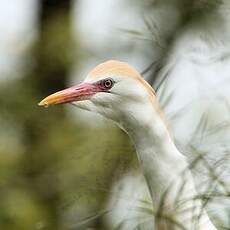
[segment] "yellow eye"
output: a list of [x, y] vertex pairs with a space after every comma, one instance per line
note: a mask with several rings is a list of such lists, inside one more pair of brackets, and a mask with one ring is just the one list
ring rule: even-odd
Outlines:
[[115, 82], [111, 79], [106, 79], [103, 83], [104, 87], [107, 89], [113, 88], [112, 87], [114, 83]]

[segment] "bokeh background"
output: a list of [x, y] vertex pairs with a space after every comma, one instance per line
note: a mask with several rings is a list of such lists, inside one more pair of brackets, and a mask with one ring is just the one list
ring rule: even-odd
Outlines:
[[[134, 51], [134, 42], [129, 42], [126, 35], [122, 35], [118, 24], [132, 21], [129, 11], [129, 3], [108, 1], [32, 0], [16, 0], [2, 2], [0, 9], [0, 79], [1, 83], [0, 118], [1, 122], [0, 143], [0, 229], [18, 230], [33, 229], [68, 229], [72, 226], [78, 225], [83, 218], [103, 210], [113, 178], [129, 168], [135, 160], [135, 156], [125, 134], [109, 122], [97, 116], [90, 115], [86, 112], [80, 112], [70, 106], [61, 106], [56, 108], [42, 109], [36, 105], [44, 96], [82, 80], [90, 69], [97, 64], [108, 59], [124, 57], [127, 61]], [[92, 220], [89, 225], [103, 229], [100, 219]], [[132, 63], [140, 63], [135, 57]], [[130, 8], [130, 12], [136, 10], [134, 6]], [[84, 224], [79, 229], [85, 229]]]
[[[194, 9], [198, 9], [195, 16], [200, 17], [201, 12], [215, 8], [215, 4], [203, 9], [196, 2], [202, 5], [204, 1], [166, 1], [102, 0], [98, 1], [82, 0], [11, 0], [1, 2], [0, 9], [0, 120], [1, 124], [0, 135], [0, 229], [9, 230], [54, 229], [109, 229], [104, 217], [107, 213], [107, 204], [113, 194], [111, 189], [116, 181], [118, 181], [131, 170], [139, 175], [139, 168], [134, 149], [126, 135], [110, 122], [97, 115], [81, 111], [70, 105], [57, 106], [46, 109], [38, 107], [37, 103], [44, 97], [56, 91], [81, 81], [90, 69], [101, 62], [110, 59], [119, 59], [128, 62], [144, 73], [144, 77], [152, 83], [155, 83], [154, 73], [158, 73], [160, 64], [164, 63], [162, 56], [167, 52], [167, 45], [171, 44], [172, 39], [194, 16], [189, 10], [195, 4]], [[224, 84], [207, 77], [212, 70], [206, 71], [205, 79], [198, 79], [199, 85], [193, 83], [203, 74], [201, 69], [189, 73], [184, 81], [179, 77], [175, 83], [169, 82], [160, 93], [162, 107], [166, 108], [171, 100], [171, 106], [166, 112], [178, 143], [186, 145], [191, 139], [192, 134], [202, 133], [210, 125], [225, 131], [229, 126], [229, 103], [222, 100], [223, 105], [209, 98], [210, 90], [214, 87], [228, 90], [230, 85], [228, 75], [229, 41], [222, 46], [213, 47], [212, 52], [225, 50], [224, 64], [213, 70], [215, 78], [219, 69], [226, 69]], [[173, 75], [184, 75], [185, 71], [181, 66], [188, 70], [191, 66], [186, 61], [179, 64], [178, 71]], [[220, 22], [225, 32], [220, 34], [227, 41], [229, 25]], [[229, 140], [224, 133], [220, 138], [227, 150]], [[192, 108], [189, 93], [204, 97], [195, 97]], [[203, 135], [196, 146], [205, 145]], [[228, 223], [230, 214], [228, 209], [224, 216]], [[211, 117], [208, 122], [204, 113], [204, 109]], [[137, 187], [131, 187], [127, 191], [131, 194]], [[173, 96], [174, 89], [180, 86], [178, 93]], [[160, 18], [155, 22], [159, 27], [152, 23], [155, 16]], [[133, 180], [133, 176], [127, 176], [127, 183]], [[211, 81], [210, 87], [203, 90], [209, 80]], [[184, 108], [184, 104], [189, 105], [189, 111]], [[162, 30], [161, 36], [157, 35], [158, 30]], [[190, 90], [193, 85], [196, 90]], [[187, 132], [188, 124], [191, 129]], [[200, 128], [196, 130], [196, 123]], [[212, 54], [208, 53], [208, 59]], [[194, 41], [192, 37], [189, 41]]]

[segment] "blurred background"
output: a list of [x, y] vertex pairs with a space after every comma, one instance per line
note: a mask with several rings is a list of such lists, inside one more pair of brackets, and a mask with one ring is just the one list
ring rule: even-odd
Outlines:
[[[38, 107], [37, 103], [44, 97], [56, 91], [77, 83], [84, 79], [88, 71], [99, 63], [109, 59], [117, 59], [128, 62], [141, 72], [147, 80], [157, 88], [165, 77], [171, 76], [157, 92], [170, 124], [176, 142], [185, 153], [195, 151], [209, 152], [213, 150], [212, 163], [221, 162], [215, 156], [222, 152], [222, 162], [226, 163], [229, 146], [229, 135], [230, 108], [229, 99], [230, 71], [229, 59], [230, 57], [228, 13], [226, 5], [222, 6], [222, 1], [180, 0], [144, 1], [132, 0], [103, 0], [99, 1], [81, 0], [16, 0], [2, 2], [0, 8], [0, 119], [1, 123], [0, 136], [0, 229], [8, 230], [55, 229], [109, 229], [116, 224], [121, 227], [113, 218], [126, 215], [122, 206], [135, 192], [137, 197], [144, 197], [148, 200], [149, 196], [140, 172], [134, 149], [126, 135], [110, 122], [97, 115], [78, 110], [70, 105], [59, 106], [46, 109]], [[219, 225], [229, 229], [230, 213], [228, 208], [218, 209], [215, 219]], [[114, 199], [114, 194], [121, 194], [123, 201], [115, 203], [112, 217], [104, 217], [112, 210], [107, 207]], [[229, 166], [214, 166], [229, 176]], [[220, 184], [229, 184], [226, 175]], [[208, 138], [203, 134], [207, 129], [209, 133]], [[217, 135], [218, 130], [225, 132]], [[189, 149], [184, 146], [191, 144]], [[204, 43], [210, 40], [209, 45]]]

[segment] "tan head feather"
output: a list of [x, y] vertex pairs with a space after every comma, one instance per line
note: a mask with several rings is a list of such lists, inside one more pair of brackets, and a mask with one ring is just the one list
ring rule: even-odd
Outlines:
[[97, 80], [97, 78], [108, 75], [108, 76], [113, 75], [119, 74], [119, 76], [128, 77], [132, 78], [138, 81], [145, 89], [148, 93], [150, 102], [158, 113], [164, 122], [166, 123], [165, 120], [166, 120], [163, 113], [160, 108], [154, 89], [150, 86], [148, 82], [144, 80], [142, 76], [132, 67], [128, 64], [124, 62], [113, 60], [109, 60], [96, 66], [89, 74], [88, 76], [90, 79], [94, 79]]
[[151, 96], [155, 96], [155, 92], [153, 88], [147, 83], [135, 69], [129, 65], [127, 63], [114, 60], [110, 60], [100, 64], [93, 69], [89, 74], [89, 77], [96, 80], [98, 78], [105, 75], [113, 75], [119, 74], [120, 76], [129, 77], [134, 79], [140, 82], [149, 93]]

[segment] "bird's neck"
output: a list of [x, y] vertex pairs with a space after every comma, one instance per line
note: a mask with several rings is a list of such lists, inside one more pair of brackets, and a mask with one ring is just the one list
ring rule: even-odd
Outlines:
[[[197, 195], [195, 189], [192, 177], [185, 158], [178, 150], [175, 145], [163, 120], [160, 116], [158, 112], [153, 111], [152, 113], [145, 113], [140, 116], [136, 115], [132, 116], [122, 125], [132, 140], [135, 146], [140, 164], [149, 188], [155, 211], [162, 203], [165, 208], [166, 212], [173, 213], [174, 217], [181, 222], [186, 221], [186, 229], [191, 229], [193, 217], [192, 219], [193, 212], [187, 212], [183, 213], [183, 210], [191, 210], [193, 209], [197, 211], [201, 210], [201, 203], [193, 198]], [[215, 229], [211, 223], [206, 213], [204, 211], [201, 216], [199, 226], [201, 222], [205, 227], [199, 227], [195, 229]], [[175, 228], [159, 225], [157, 229], [178, 229]], [[184, 202], [178, 210], [177, 204]], [[191, 199], [191, 203], [187, 201]], [[178, 212], [182, 214], [176, 214]]]
[[140, 164], [148, 184], [153, 201], [157, 204], [161, 198], [162, 192], [165, 191], [172, 181], [177, 178], [182, 171], [187, 167], [187, 164], [185, 158], [177, 149], [174, 143], [171, 138], [168, 130], [163, 120], [157, 114], [152, 114], [152, 122], [146, 116], [146, 119], [142, 117], [144, 119], [139, 122], [137, 121], [132, 124], [127, 125], [125, 129], [130, 137], [135, 146]]

